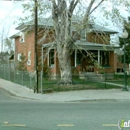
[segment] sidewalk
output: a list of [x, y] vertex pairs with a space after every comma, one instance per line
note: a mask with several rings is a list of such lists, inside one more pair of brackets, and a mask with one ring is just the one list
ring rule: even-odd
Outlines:
[[19, 85], [6, 80], [0, 79], [0, 88], [2, 88], [10, 92], [16, 96], [28, 99], [37, 100], [45, 102], [64, 102], [81, 101], [88, 101], [105, 100], [103, 101], [108, 100], [130, 100], [130, 92], [128, 91], [122, 91], [122, 89], [118, 89], [100, 90], [84, 90], [76, 91], [62, 92], [58, 92], [46, 94], [43, 94], [39, 93], [39, 94], [32, 92], [34, 91], [24, 86]]

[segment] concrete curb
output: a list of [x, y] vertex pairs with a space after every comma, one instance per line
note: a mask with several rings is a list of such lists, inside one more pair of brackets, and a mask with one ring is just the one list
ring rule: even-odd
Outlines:
[[61, 92], [52, 93], [44, 94], [38, 93], [33, 93], [33, 90], [30, 89], [24, 86], [19, 85], [12, 82], [1, 79], [0, 80], [0, 87], [11, 93], [13, 95], [17, 97], [32, 100], [46, 102], [56, 102], [54, 103], [63, 102], [93, 102], [100, 101], [105, 102], [107, 101], [130, 100], [130, 95], [129, 91], [122, 91], [121, 89], [97, 90], [85, 90]]

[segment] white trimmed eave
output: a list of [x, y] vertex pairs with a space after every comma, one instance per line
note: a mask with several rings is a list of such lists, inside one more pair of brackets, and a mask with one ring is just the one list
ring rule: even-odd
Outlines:
[[[89, 50], [100, 50], [109, 51], [113, 51], [118, 48], [120, 47], [116, 46], [108, 45], [104, 44], [94, 43], [83, 41], [78, 40], [74, 43], [73, 48], [74, 49]], [[42, 47], [45, 48], [52, 48], [50, 49], [56, 48], [56, 42], [50, 42], [52, 43], [43, 44]]]
[[14, 39], [18, 37], [20, 37], [20, 32], [19, 32], [15, 34], [9, 37], [9, 38]]
[[47, 43], [42, 45], [43, 48], [53, 48], [51, 49], [56, 48], [56, 42], [50, 42], [52, 43]]
[[99, 50], [110, 51], [114, 51], [115, 48], [119, 48], [117, 47], [105, 44], [93, 43], [90, 42], [77, 40], [74, 44], [73, 49], [77, 49], [90, 50]]

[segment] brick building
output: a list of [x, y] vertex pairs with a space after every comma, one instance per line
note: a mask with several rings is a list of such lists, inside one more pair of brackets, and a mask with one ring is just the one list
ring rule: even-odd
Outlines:
[[[117, 32], [98, 25], [97, 25], [93, 23], [89, 25], [90, 29], [89, 31], [83, 30], [78, 37], [76, 42], [74, 43], [71, 55], [71, 59], [72, 69], [73, 73], [79, 73], [79, 71], [92, 72], [96, 72], [100, 69], [96, 67], [94, 63], [91, 62], [91, 58], [87, 56], [89, 54], [85, 51], [89, 51], [89, 52], [94, 54], [95, 55], [94, 60], [102, 67], [106, 68], [106, 71], [110, 73], [116, 72], [119, 68], [122, 68], [122, 64], [118, 63], [117, 55], [113, 52], [116, 47], [112, 47], [110, 44], [110, 35], [112, 34], [116, 34]], [[55, 75], [60, 73], [58, 65], [58, 61], [55, 44], [54, 37], [54, 31], [52, 21], [47, 22], [47, 19], [43, 19], [41, 23], [39, 21], [38, 28], [39, 26], [38, 40], [39, 38], [38, 49], [39, 63], [41, 67], [40, 66], [39, 71], [43, 70], [44, 72], [43, 66], [48, 66], [51, 72], [51, 74]], [[15, 60], [16, 64], [20, 60], [20, 56], [23, 55], [26, 57], [26, 61], [25, 65], [27, 69], [27, 71], [32, 72], [36, 71], [35, 70], [35, 52], [34, 31], [34, 25], [28, 22], [21, 25], [16, 28], [16, 29], [20, 31], [20, 32], [11, 36], [11, 38], [15, 38]], [[72, 20], [72, 33], [73, 35], [76, 31], [75, 24], [75, 20]], [[87, 62], [89, 58], [90, 62]]]

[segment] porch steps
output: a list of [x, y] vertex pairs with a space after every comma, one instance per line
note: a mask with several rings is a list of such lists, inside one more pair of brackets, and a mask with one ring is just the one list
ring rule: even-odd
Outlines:
[[98, 76], [99, 75], [93, 72], [88, 72], [86, 76], [87, 79], [85, 80], [92, 81], [101, 82], [103, 80]]
[[80, 75], [80, 79], [84, 79], [88, 81], [99, 82], [101, 82], [105, 80], [104, 78], [94, 72], [85, 72], [81, 74]]

